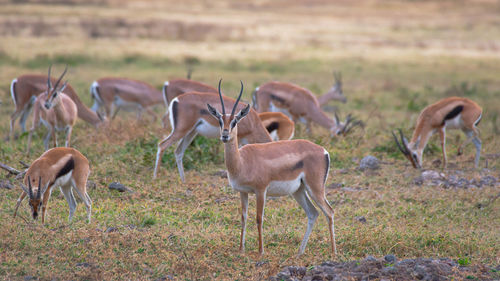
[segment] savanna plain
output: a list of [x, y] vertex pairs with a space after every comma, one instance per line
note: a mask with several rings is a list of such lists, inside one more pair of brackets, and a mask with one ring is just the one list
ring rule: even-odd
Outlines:
[[[264, 256], [258, 255], [254, 197], [250, 197], [246, 253], [238, 253], [240, 226], [240, 200], [224, 176], [223, 145], [216, 139], [196, 138], [185, 154], [186, 183], [179, 180], [172, 147], [166, 152], [157, 179], [152, 179], [157, 143], [170, 132], [147, 116], [137, 121], [134, 113], [121, 112], [109, 125], [96, 129], [80, 119], [74, 127], [72, 145], [86, 156], [92, 165], [88, 192], [93, 201], [92, 222], [87, 225], [84, 204], [79, 204], [72, 223], [67, 222], [68, 206], [59, 190], [54, 189], [45, 225], [32, 221], [26, 201], [20, 208], [20, 216], [13, 221], [12, 214], [21, 189], [0, 189], [0, 279], [23, 280], [27, 275], [46, 280], [153, 280], [164, 277], [180, 280], [261, 280], [273, 275], [286, 265], [312, 266], [327, 260], [346, 261], [393, 254], [400, 258], [429, 257], [449, 257], [465, 264], [498, 266], [500, 260], [500, 184], [458, 187], [418, 181], [422, 171], [415, 170], [395, 146], [391, 131], [400, 128], [410, 137], [421, 109], [441, 98], [455, 95], [470, 98], [483, 107], [483, 117], [479, 127], [483, 146], [479, 169], [473, 169], [474, 147], [470, 143], [463, 155], [457, 156], [458, 145], [466, 139], [459, 130], [447, 133], [448, 169], [440, 169], [441, 149], [438, 136], [432, 138], [424, 153], [424, 168], [448, 175], [458, 175], [470, 181], [488, 176], [500, 178], [500, 4], [496, 1], [212, 1], [1, 1], [0, 18], [0, 161], [20, 169], [19, 161], [30, 163], [43, 152], [44, 127], [36, 131], [30, 157], [25, 154], [27, 138], [16, 123], [17, 139], [10, 143], [4, 140], [9, 131], [9, 118], [14, 109], [9, 87], [12, 79], [24, 73], [45, 73], [52, 62], [56, 74], [69, 64], [67, 78], [86, 105], [92, 105], [89, 88], [92, 81], [105, 76], [123, 76], [147, 82], [159, 89], [165, 80], [185, 76], [188, 65], [194, 69], [192, 78], [215, 86], [220, 77], [224, 79], [224, 93], [235, 98], [241, 79], [245, 86], [243, 101], [250, 102], [253, 89], [264, 82], [278, 80], [296, 83], [319, 95], [327, 90], [333, 82], [332, 70], [341, 71], [347, 103], [330, 102], [325, 109], [331, 117], [335, 108], [343, 118], [350, 112], [365, 122], [365, 129], [358, 128], [345, 137], [331, 138], [326, 130], [316, 126], [309, 135], [301, 124], [297, 125], [295, 138], [304, 138], [326, 147], [332, 159], [326, 192], [335, 214], [338, 255], [331, 257], [326, 219], [320, 215], [303, 256], [296, 256], [306, 225], [306, 217], [299, 205], [289, 196], [267, 200], [264, 221]], [[376, 156], [381, 162], [380, 168], [372, 171], [358, 170], [360, 159], [368, 155]], [[107, 189], [110, 182], [120, 182], [134, 191], [121, 193]], [[164, 106], [154, 108], [159, 118], [164, 112]], [[13, 180], [1, 170], [0, 180]], [[31, 115], [26, 126], [31, 127]]]

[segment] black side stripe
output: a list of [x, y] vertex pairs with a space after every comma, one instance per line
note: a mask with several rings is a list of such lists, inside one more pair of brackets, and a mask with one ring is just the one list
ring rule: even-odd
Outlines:
[[73, 170], [74, 168], [74, 161], [73, 157], [70, 157], [70, 158], [61, 169], [60, 169], [55, 178], [56, 179], [67, 174]]
[[278, 129], [279, 127], [279, 123], [277, 122], [273, 122], [266, 127], [266, 128], [269, 133], [271, 133], [273, 131]]
[[304, 165], [304, 164], [303, 160], [302, 160], [298, 162], [292, 167], [292, 171], [297, 169], [301, 169]]
[[177, 127], [177, 122], [178, 106], [178, 102], [174, 101], [172, 105], [172, 114], [174, 127], [173, 129]]
[[282, 98], [272, 94], [271, 93], [270, 98], [273, 100], [275, 100], [281, 103], [285, 103], [285, 99]]
[[449, 120], [454, 118], [463, 111], [463, 105], [458, 105], [460, 106], [457, 106], [445, 116], [443, 120], [441, 125], [445, 125], [446, 120]]

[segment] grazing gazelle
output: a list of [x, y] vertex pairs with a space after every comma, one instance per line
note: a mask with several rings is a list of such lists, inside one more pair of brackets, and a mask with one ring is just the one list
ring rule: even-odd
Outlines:
[[[13, 79], [10, 88], [12, 98], [16, 108], [15, 112], [11, 115], [9, 136], [11, 141], [13, 139], [15, 122], [21, 116], [20, 123], [22, 131], [25, 132], [26, 130], [25, 124], [37, 96], [46, 90], [48, 76], [44, 75], [32, 74], [26, 74]], [[83, 104], [69, 83], [66, 87], [65, 92], [75, 103], [78, 109], [78, 117], [87, 122], [95, 126], [97, 126], [103, 121], [98, 115]], [[55, 84], [55, 79], [51, 77], [51, 82]]]
[[414, 167], [420, 169], [422, 166], [422, 159], [423, 151], [430, 138], [435, 132], [439, 133], [441, 142], [443, 157], [443, 169], [447, 164], [447, 160], [445, 148], [445, 137], [446, 129], [461, 129], [465, 134], [467, 138], [459, 147], [458, 154], [460, 155], [464, 146], [472, 141], [476, 147], [475, 166], [477, 169], [480, 157], [481, 142], [478, 136], [479, 133], [476, 127], [480, 121], [482, 116], [482, 108], [476, 103], [470, 99], [459, 97], [448, 97], [428, 106], [423, 109], [418, 118], [417, 123], [411, 141], [408, 143], [401, 130], [399, 130], [401, 140], [401, 144], [394, 133], [392, 133], [396, 143], [401, 152], [405, 155]]
[[32, 135], [33, 132], [40, 121], [47, 127], [48, 132], [44, 140], [44, 144], [45, 150], [47, 150], [51, 136], [53, 137], [54, 146], [57, 146], [57, 131], [66, 130], [66, 141], [65, 145], [67, 148], [70, 144], [72, 130], [77, 118], [77, 107], [73, 100], [63, 93], [68, 83], [64, 83], [59, 89], [58, 86], [67, 70], [67, 67], [53, 86], [50, 79], [51, 65], [48, 71], [47, 90], [36, 98], [34, 111], [32, 128], [30, 130], [27, 145], [27, 153], [29, 154]]
[[342, 80], [341, 73], [339, 72], [333, 72], [333, 74], [335, 82], [331, 88], [324, 94], [318, 97], [318, 101], [321, 106], [327, 103], [331, 100], [337, 100], [346, 103], [347, 99], [343, 93], [342, 88]]
[[234, 190], [240, 192], [242, 211], [242, 226], [240, 240], [240, 250], [244, 252], [248, 204], [248, 193], [256, 194], [257, 223], [259, 247], [259, 253], [263, 255], [262, 226], [266, 196], [281, 196], [292, 195], [306, 213], [308, 220], [307, 229], [299, 249], [299, 255], [303, 253], [316, 220], [318, 216], [318, 212], [312, 203], [311, 199], [316, 203], [325, 215], [328, 221], [332, 253], [336, 253], [334, 229], [334, 211], [329, 204], [325, 195], [325, 183], [328, 176], [330, 161], [328, 152], [322, 147], [306, 140], [291, 140], [260, 144], [248, 144], [238, 149], [238, 124], [250, 111], [250, 105], [246, 106], [235, 114], [239, 100], [243, 91], [243, 82], [241, 88], [239, 96], [233, 107], [230, 115], [225, 113], [225, 107], [219, 84], [219, 93], [222, 110], [222, 114], [208, 103], [207, 105], [209, 113], [218, 121], [220, 128], [220, 138], [224, 145], [224, 155], [229, 181]]
[[120, 109], [132, 109], [137, 110], [137, 118], [140, 119], [143, 109], [152, 116], [154, 122], [158, 116], [150, 109], [151, 106], [164, 103], [163, 102], [162, 92], [156, 89], [152, 86], [144, 82], [126, 78], [117, 78], [110, 77], [99, 79], [93, 82], [90, 88], [90, 92], [94, 100], [94, 104], [91, 109], [96, 112], [103, 108], [104, 108], [107, 117], [111, 116], [113, 120]]
[[[176, 162], [181, 180], [184, 182], [184, 172], [182, 160], [186, 149], [193, 140], [198, 134], [209, 138], [217, 138], [219, 131], [217, 121], [212, 118], [206, 109], [206, 104], [216, 102], [220, 97], [211, 93], [206, 93], [193, 92], [183, 94], [173, 99], [169, 107], [169, 115], [172, 130], [169, 136], [159, 142], [158, 147], [154, 171], [154, 178], [156, 178], [159, 165], [164, 151], [174, 143], [179, 143], [174, 153], [175, 154]], [[241, 123], [238, 135], [241, 144], [271, 142], [272, 140], [266, 129], [262, 124], [257, 113], [253, 109], [247, 118]], [[235, 100], [225, 96], [225, 102], [228, 107], [233, 105]]]
[[293, 137], [295, 128], [294, 123], [290, 118], [284, 114], [280, 112], [264, 112], [258, 114], [260, 119], [261, 119], [262, 123], [267, 130], [273, 140], [273, 141], [284, 140], [289, 140]]
[[[52, 192], [53, 187], [60, 187], [61, 192], [64, 194], [69, 206], [69, 221], [71, 222], [77, 204], [72, 191], [75, 191], [86, 206], [87, 212], [87, 219], [90, 224], [91, 217], [91, 208], [92, 202], [86, 191], [86, 184], [89, 173], [89, 160], [77, 150], [72, 148], [57, 147], [49, 150], [44, 153], [30, 165], [24, 178], [25, 185], [21, 184], [22, 192], [15, 206], [14, 217], [15, 219], [19, 207], [24, 198], [28, 195], [33, 219], [37, 219], [41, 207], [42, 221], [42, 225], [45, 221], [45, 216], [47, 208], [47, 204]], [[38, 186], [38, 190], [33, 190], [32, 186]]]
[[166, 128], [168, 123], [169, 111], [169, 106], [171, 101], [175, 98], [185, 93], [194, 92], [217, 93], [217, 90], [211, 86], [197, 81], [190, 80], [190, 72], [188, 72], [188, 79], [176, 79], [165, 82], [162, 89], [163, 93], [163, 98], [166, 108], [166, 112], [162, 118], [163, 127]]
[[334, 136], [342, 134], [347, 134], [351, 129], [357, 125], [362, 125], [362, 121], [355, 121], [349, 114], [345, 122], [340, 122], [337, 116], [333, 119], [329, 117], [323, 112], [317, 99], [309, 90], [290, 83], [274, 82], [268, 82], [256, 88], [253, 94], [253, 102], [254, 106], [258, 112], [282, 112], [291, 117], [294, 122], [301, 121], [306, 123], [307, 127], [307, 131], [311, 132], [311, 121], [319, 125], [330, 130], [330, 134]]

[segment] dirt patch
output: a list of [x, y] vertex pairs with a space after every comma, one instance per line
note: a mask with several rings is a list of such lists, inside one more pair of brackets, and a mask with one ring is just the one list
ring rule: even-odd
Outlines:
[[359, 261], [343, 262], [325, 262], [320, 265], [307, 269], [306, 267], [290, 266], [286, 267], [279, 273], [275, 276], [268, 279], [273, 281], [282, 280], [462, 280], [466, 279], [479, 280], [498, 280], [500, 277], [499, 271], [500, 265], [495, 268], [481, 265], [467, 266], [461, 266], [454, 260], [447, 258], [434, 259], [430, 258], [407, 259], [398, 261], [396, 257], [392, 255], [388, 255], [383, 258], [377, 259], [371, 256]]

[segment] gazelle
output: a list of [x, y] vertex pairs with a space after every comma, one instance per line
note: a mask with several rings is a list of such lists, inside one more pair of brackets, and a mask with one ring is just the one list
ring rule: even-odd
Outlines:
[[[211, 93], [190, 92], [179, 96], [173, 99], [169, 107], [169, 117], [172, 129], [170, 135], [160, 142], [159, 141], [154, 171], [154, 178], [156, 178], [159, 165], [164, 151], [173, 144], [179, 142], [174, 154], [175, 154], [176, 162], [181, 180], [184, 182], [184, 172], [182, 160], [185, 151], [189, 145], [198, 134], [210, 138], [216, 138], [218, 135], [218, 123], [209, 114], [206, 109], [206, 104], [216, 102], [220, 97]], [[247, 118], [241, 123], [238, 135], [241, 144], [271, 142], [272, 140], [266, 129], [262, 124], [257, 113], [253, 109]], [[225, 96], [225, 103], [229, 106], [233, 106], [235, 100]]]
[[47, 150], [50, 138], [52, 136], [54, 142], [54, 146], [57, 146], [57, 131], [66, 130], [66, 141], [65, 145], [67, 148], [70, 144], [72, 130], [77, 118], [77, 107], [73, 100], [63, 93], [68, 83], [64, 83], [59, 89], [58, 86], [67, 70], [67, 67], [62, 74], [52, 87], [50, 76], [51, 68], [49, 66], [47, 84], [47, 90], [36, 98], [32, 127], [29, 133], [27, 147], [27, 151], [29, 155], [32, 134], [40, 120], [47, 127], [48, 132], [44, 140], [45, 150]]
[[97, 112], [103, 107], [107, 116], [111, 116], [113, 120], [120, 109], [135, 109], [138, 111], [137, 115], [138, 119], [140, 118], [143, 110], [152, 116], [153, 120], [156, 120], [157, 116], [150, 108], [151, 106], [164, 103], [163, 102], [162, 92], [156, 89], [152, 86], [144, 82], [126, 78], [118, 78], [110, 77], [99, 79], [93, 82], [90, 88], [90, 92], [94, 101], [92, 108], [93, 111]]
[[[20, 125], [23, 132], [27, 131], [25, 124], [29, 114], [31, 111], [37, 96], [46, 90], [47, 82], [48, 77], [46, 75], [30, 74], [22, 75], [12, 80], [10, 88], [11, 95], [16, 108], [15, 112], [11, 115], [9, 136], [12, 141], [14, 134], [15, 121], [21, 116]], [[102, 121], [96, 113], [92, 111], [82, 103], [78, 96], [69, 83], [66, 87], [65, 92], [75, 103], [78, 109], [78, 117], [91, 124], [94, 126], [98, 126]], [[55, 83], [55, 79], [51, 78], [51, 82]]]
[[291, 118], [294, 122], [301, 121], [306, 123], [308, 132], [311, 132], [311, 121], [329, 130], [331, 135], [334, 136], [342, 134], [345, 135], [357, 125], [363, 125], [361, 121], [356, 121], [349, 114], [345, 122], [340, 122], [336, 114], [334, 119], [330, 118], [323, 112], [317, 99], [310, 91], [306, 89], [293, 84], [280, 82], [268, 82], [256, 88], [253, 94], [253, 102], [254, 106], [258, 112], [280, 112], [284, 113]]
[[261, 121], [264, 126], [267, 130], [273, 140], [273, 141], [284, 140], [289, 140], [293, 137], [294, 133], [295, 126], [293, 121], [284, 114], [280, 112], [264, 112], [258, 114]]
[[470, 99], [459, 97], [448, 97], [428, 106], [423, 109], [418, 118], [417, 123], [411, 141], [408, 143], [401, 130], [399, 130], [401, 144], [394, 133], [392, 133], [396, 143], [401, 152], [405, 155], [414, 167], [420, 169], [422, 166], [422, 159], [423, 151], [430, 138], [435, 132], [439, 133], [441, 142], [443, 157], [443, 169], [447, 164], [447, 160], [445, 146], [446, 129], [461, 129], [465, 134], [467, 138], [459, 147], [458, 154], [460, 155], [464, 146], [472, 141], [476, 147], [475, 166], [477, 169], [480, 157], [481, 142], [478, 136], [479, 134], [477, 127], [482, 117], [482, 108], [476, 103]]
[[[47, 204], [54, 187], [58, 186], [68, 202], [69, 208], [69, 221], [71, 222], [77, 204], [72, 191], [75, 191], [86, 206], [87, 212], [87, 219], [90, 224], [91, 217], [91, 208], [92, 202], [86, 191], [86, 184], [89, 173], [89, 160], [77, 150], [72, 148], [67, 148], [59, 147], [48, 150], [32, 163], [26, 173], [24, 179], [24, 185], [21, 183], [22, 192], [15, 206], [14, 217], [15, 219], [19, 207], [24, 198], [28, 195], [33, 219], [36, 220], [41, 208], [42, 220], [42, 225], [45, 221], [45, 216], [48, 205]], [[38, 190], [33, 190], [33, 186], [38, 186]]]
[[342, 88], [342, 77], [340, 72], [333, 72], [333, 74], [335, 82], [331, 88], [324, 94], [318, 97], [318, 101], [320, 105], [321, 106], [327, 103], [331, 100], [337, 100], [346, 103], [347, 99], [343, 93]]
[[197, 81], [190, 80], [190, 74], [192, 73], [188, 72], [188, 79], [176, 79], [165, 82], [162, 89], [164, 102], [166, 107], [166, 112], [162, 118], [163, 127], [165, 128], [168, 124], [169, 108], [170, 102], [175, 98], [182, 94], [190, 92], [194, 92], [217, 93], [217, 90], [211, 86]]
[[325, 195], [325, 183], [328, 176], [330, 161], [328, 152], [322, 147], [306, 140], [298, 140], [282, 141], [260, 144], [248, 144], [238, 149], [238, 123], [243, 121], [250, 111], [250, 105], [246, 106], [235, 114], [243, 89], [242, 82], [240, 93], [233, 107], [230, 115], [225, 113], [225, 107], [219, 84], [219, 93], [222, 110], [222, 114], [208, 103], [207, 105], [209, 113], [218, 121], [220, 128], [220, 138], [224, 145], [224, 155], [229, 181], [234, 190], [240, 192], [242, 211], [242, 227], [240, 239], [240, 250], [244, 252], [248, 204], [248, 193], [256, 193], [257, 222], [259, 253], [263, 254], [262, 226], [266, 196], [281, 196], [292, 195], [306, 213], [308, 220], [307, 228], [299, 250], [299, 255], [303, 253], [306, 247], [311, 231], [318, 216], [318, 212], [312, 203], [310, 197], [318, 205], [327, 218], [329, 228], [332, 253], [336, 253], [336, 248], [334, 230], [334, 211], [329, 204]]

